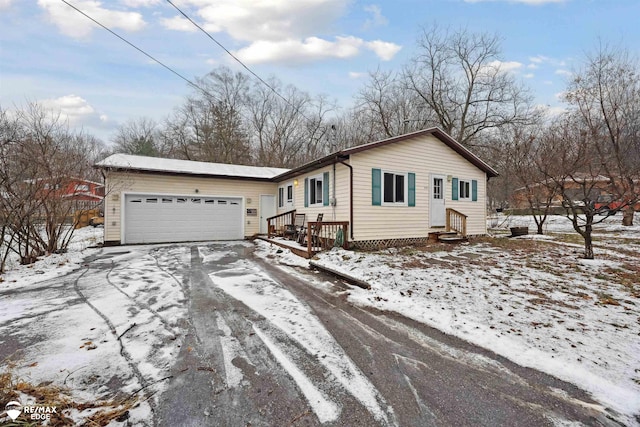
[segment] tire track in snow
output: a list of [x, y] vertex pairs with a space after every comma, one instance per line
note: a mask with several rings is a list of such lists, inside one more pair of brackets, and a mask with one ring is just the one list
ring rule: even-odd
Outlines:
[[[118, 336], [115, 326], [111, 320], [94, 305], [89, 301], [87, 297], [80, 289], [80, 279], [90, 270], [87, 267], [76, 279], [74, 282], [74, 289], [82, 301], [86, 304], [105, 322], [120, 345], [120, 353], [132, 370], [135, 376], [139, 382], [142, 388], [147, 388], [148, 383], [133, 360], [131, 354], [127, 351], [126, 347], [122, 341]], [[153, 404], [149, 401], [151, 408], [153, 412]]]
[[321, 423], [331, 422], [336, 420], [340, 414], [340, 408], [332, 401], [328, 399], [290, 359], [286, 355], [264, 332], [254, 325], [253, 329], [283, 368], [286, 370], [296, 383], [313, 409]]
[[[228, 269], [210, 274], [214, 283], [229, 295], [243, 303], [258, 313], [317, 358], [318, 362], [329, 372], [342, 387], [366, 408], [376, 420], [384, 425], [395, 425], [393, 411], [387, 404], [375, 387], [358, 368], [308, 307], [254, 264], [247, 261], [243, 260], [230, 264]], [[321, 406], [324, 411], [327, 406]]]
[[115, 268], [115, 263], [111, 259], [111, 266], [109, 270], [106, 275], [107, 283], [113, 287], [136, 305], [140, 308], [148, 311], [156, 318], [157, 318], [166, 330], [176, 336], [177, 332], [175, 328], [171, 327], [168, 321], [148, 304], [139, 300], [132, 296], [127, 293], [110, 279], [111, 274]]

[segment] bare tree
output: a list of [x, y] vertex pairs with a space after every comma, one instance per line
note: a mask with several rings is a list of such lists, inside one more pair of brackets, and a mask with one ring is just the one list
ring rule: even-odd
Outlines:
[[133, 119], [128, 121], [119, 128], [113, 139], [115, 151], [120, 153], [133, 154], [147, 156], [157, 156], [162, 153], [159, 144], [159, 140], [157, 127], [157, 123], [150, 118], [142, 117], [143, 118]]
[[530, 122], [531, 106], [531, 97], [528, 91], [520, 84], [500, 60], [501, 47], [499, 37], [485, 33], [475, 34], [463, 29], [453, 31], [443, 30], [435, 26], [424, 31], [420, 38], [418, 51], [404, 71], [403, 77], [406, 88], [416, 94], [424, 105], [432, 111], [439, 126], [458, 141], [465, 145], [472, 145], [480, 133], [509, 124], [525, 124]]
[[354, 110], [356, 120], [360, 123], [369, 124], [369, 140], [383, 139], [399, 135], [409, 131], [423, 129], [438, 124], [433, 111], [425, 106], [415, 91], [407, 89], [401, 75], [388, 71], [383, 71], [379, 69], [374, 72], [370, 73], [368, 81], [355, 97], [357, 106]]
[[562, 204], [566, 210], [566, 216], [571, 220], [574, 230], [584, 238], [584, 257], [588, 259], [594, 259], [593, 240], [593, 226], [603, 221], [605, 217], [597, 215], [595, 203], [603, 185], [607, 185], [609, 181], [606, 175], [606, 168], [602, 163], [593, 139], [589, 133], [584, 130], [580, 118], [574, 113], [567, 113], [546, 129], [542, 137], [536, 158], [536, 166], [543, 175], [550, 192], [554, 191], [561, 196]]
[[90, 169], [91, 159], [86, 154], [95, 151], [97, 144], [96, 140], [81, 134], [70, 132], [66, 122], [57, 114], [46, 110], [33, 102], [24, 109], [16, 111], [11, 119], [4, 111], [0, 116], [0, 132], [2, 136], [0, 180], [0, 209], [4, 231], [8, 238], [3, 242], [2, 269], [10, 251], [19, 254], [22, 263], [31, 263], [42, 254], [65, 251], [74, 231], [72, 216], [75, 206], [72, 198], [66, 197], [68, 193], [64, 191], [74, 179], [84, 178]]
[[235, 73], [224, 66], [212, 71], [202, 78], [197, 79], [197, 88], [174, 112], [165, 122], [160, 132], [160, 151], [167, 156], [185, 159], [223, 163], [252, 164], [253, 154], [250, 145], [250, 136], [247, 131], [247, 105], [250, 85], [248, 77], [240, 72]]
[[[505, 181], [512, 183], [510, 193], [523, 196], [530, 212], [536, 224], [538, 234], [543, 234], [544, 224], [552, 211], [553, 203], [559, 194], [557, 184], [541, 170], [540, 165], [545, 165], [546, 159], [541, 158], [548, 154], [540, 144], [540, 133], [537, 126], [514, 126], [506, 135], [502, 132], [502, 136], [504, 155], [499, 157], [505, 160], [501, 168], [507, 177]], [[513, 189], [516, 184], [519, 188]]]
[[[250, 110], [252, 134], [256, 151], [256, 159], [259, 164], [280, 167], [294, 167], [313, 159], [317, 154], [326, 152], [325, 147], [327, 127], [323, 122], [331, 107], [322, 96], [314, 100], [309, 95], [293, 86], [283, 87], [281, 83], [274, 79], [269, 79], [270, 88], [259, 85], [254, 86], [251, 98]], [[276, 90], [281, 96], [277, 95], [271, 88]]]
[[622, 205], [624, 225], [633, 225], [634, 205], [640, 198], [640, 70], [637, 59], [631, 57], [625, 50], [609, 48], [601, 45], [595, 53], [587, 56], [585, 66], [576, 73], [569, 85], [565, 98], [575, 111], [575, 118], [586, 134], [593, 149], [593, 155], [600, 166], [601, 172], [609, 181], [608, 190]]

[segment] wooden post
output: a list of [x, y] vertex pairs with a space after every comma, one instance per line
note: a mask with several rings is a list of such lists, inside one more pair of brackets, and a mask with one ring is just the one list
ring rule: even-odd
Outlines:
[[344, 223], [343, 243], [343, 249], [348, 249], [348, 231], [349, 223], [347, 222]]
[[313, 254], [312, 247], [312, 234], [311, 232], [312, 224], [315, 224], [309, 222], [307, 225], [307, 251], [309, 255], [309, 258], [311, 258]]
[[451, 230], [450, 217], [450, 209], [446, 209], [446, 227], [445, 229], [447, 232]]

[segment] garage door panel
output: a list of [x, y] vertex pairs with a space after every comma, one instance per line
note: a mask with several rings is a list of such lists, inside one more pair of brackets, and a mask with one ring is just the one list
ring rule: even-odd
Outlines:
[[153, 243], [166, 242], [243, 239], [242, 231], [243, 215], [241, 199], [228, 197], [151, 196], [127, 195], [125, 199], [125, 243]]

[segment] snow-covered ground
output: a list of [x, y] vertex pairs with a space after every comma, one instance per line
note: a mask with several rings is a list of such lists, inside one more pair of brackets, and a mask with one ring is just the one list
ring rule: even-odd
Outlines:
[[[531, 233], [535, 226], [529, 217], [498, 217], [490, 219], [490, 226], [501, 228], [492, 236], [460, 245], [432, 245], [422, 248], [407, 247], [373, 252], [356, 252], [337, 249], [318, 255], [316, 262], [370, 283], [372, 290], [350, 289], [348, 298], [352, 303], [396, 312], [489, 349], [522, 365], [538, 369], [587, 389], [599, 402], [626, 416], [627, 425], [637, 424], [640, 402], [640, 226], [622, 227], [618, 215], [595, 227], [596, 261], [582, 260], [582, 246], [565, 217], [551, 217], [545, 228], [547, 236], [506, 237], [509, 226], [529, 225]], [[182, 268], [190, 263], [186, 247], [165, 245], [98, 249], [87, 248], [101, 240], [102, 229], [84, 228], [77, 233], [67, 254], [47, 256], [32, 266], [13, 265], [0, 282], [0, 334], [5, 344], [30, 343], [11, 363], [14, 375], [33, 384], [48, 381], [72, 387], [74, 400], [92, 402], [112, 395], [116, 389], [123, 395], [140, 394], [141, 399], [129, 415], [129, 423], [145, 423], [154, 400], [144, 401], [144, 394], [159, 391], [177, 354], [185, 311]], [[219, 275], [215, 281], [225, 292], [243, 302], [300, 341], [309, 351], [327, 351], [329, 361], [341, 355], [304, 306], [285, 290], [262, 278], [260, 271], [252, 271], [257, 280], [246, 283]], [[258, 241], [257, 254], [308, 280], [308, 276], [299, 271], [309, 263], [286, 250]], [[304, 376], [295, 381], [319, 402], [316, 412], [327, 421], [335, 417], [336, 408], [311, 386], [304, 388]], [[297, 372], [284, 353], [278, 358], [278, 346], [264, 330], [255, 330], [283, 365], [289, 366], [293, 378]], [[374, 392], [362, 394], [363, 404], [379, 415], [384, 405]], [[107, 256], [84, 273], [83, 258], [90, 255]], [[94, 409], [71, 411], [69, 416], [76, 421], [86, 420]], [[109, 257], [127, 257], [127, 268], [113, 269]], [[217, 260], [222, 253], [200, 250], [204, 263]], [[229, 383], [238, 385], [243, 378], [229, 368]], [[370, 390], [367, 384], [344, 384], [357, 390]], [[352, 370], [348, 360], [342, 360], [341, 370]], [[228, 328], [217, 318], [222, 332]], [[55, 278], [69, 274], [64, 281]]]
[[[114, 411], [127, 412], [123, 419], [133, 425], [149, 425], [153, 393], [158, 392], [176, 359], [182, 338], [183, 320], [186, 312], [185, 297], [182, 287], [181, 264], [190, 260], [186, 247], [167, 247], [86, 248], [102, 240], [102, 229], [84, 228], [77, 232], [67, 254], [47, 256], [30, 266], [18, 266], [4, 275], [0, 285], [0, 356], [0, 373], [10, 372], [14, 382], [21, 381], [36, 386], [47, 384], [62, 388], [62, 393], [44, 404], [71, 402], [69, 409], [57, 412], [67, 417], [66, 423], [93, 425], [102, 425], [91, 418]], [[40, 391], [23, 393], [20, 398], [22, 404], [32, 403]], [[82, 263], [86, 256], [98, 256], [89, 264]], [[128, 259], [123, 268], [113, 262]]]
[[20, 265], [18, 255], [12, 252], [9, 255], [6, 266], [6, 272], [0, 276], [1, 279], [8, 282], [15, 282], [19, 280], [21, 285], [41, 281], [59, 276], [78, 268], [83, 258], [99, 251], [95, 246], [102, 243], [103, 240], [104, 228], [85, 227], [74, 231], [71, 242], [69, 243], [67, 253], [61, 254], [54, 254], [47, 256], [40, 257], [36, 263], [28, 265]]
[[[372, 290], [352, 288], [348, 299], [353, 303], [396, 312], [493, 351], [521, 365], [534, 368], [575, 384], [592, 394], [600, 402], [625, 416], [629, 425], [637, 424], [636, 414], [640, 414], [640, 249], [640, 226], [621, 227], [620, 216], [609, 218], [595, 229], [596, 260], [582, 260], [582, 246], [579, 239], [566, 238], [572, 234], [571, 223], [565, 217], [555, 216], [548, 219], [546, 236], [529, 235], [517, 238], [508, 238], [508, 227], [526, 225], [535, 233], [535, 225], [530, 217], [492, 218], [490, 226], [503, 228], [496, 235], [459, 245], [433, 245], [423, 248], [401, 248], [370, 252], [354, 252], [335, 248], [317, 256], [317, 263], [370, 283]], [[288, 251], [260, 241], [258, 255], [271, 259], [278, 259], [282, 265], [301, 265]]]

